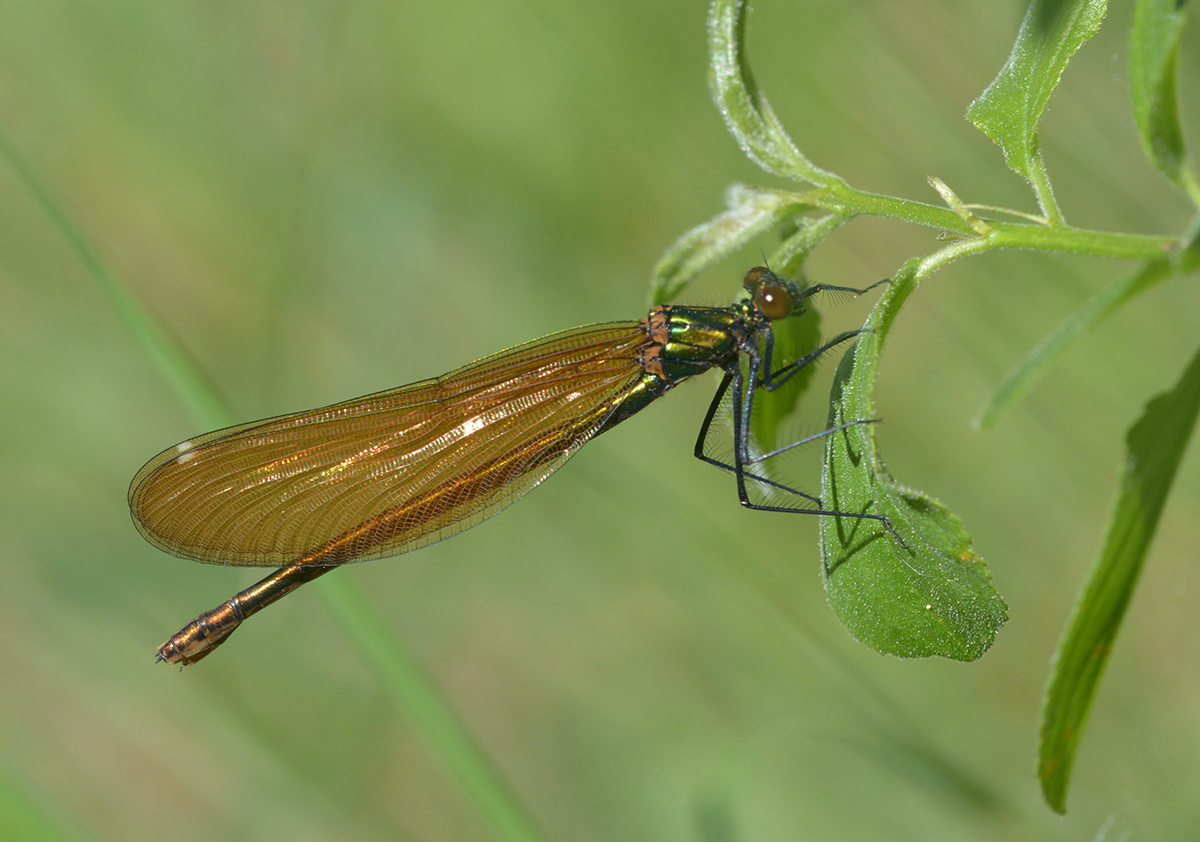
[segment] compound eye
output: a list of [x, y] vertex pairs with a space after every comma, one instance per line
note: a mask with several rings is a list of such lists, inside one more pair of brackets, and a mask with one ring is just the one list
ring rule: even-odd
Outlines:
[[766, 283], [759, 290], [755, 298], [755, 303], [768, 320], [775, 321], [788, 317], [792, 311], [792, 300], [786, 287], [780, 284], [772, 283]]

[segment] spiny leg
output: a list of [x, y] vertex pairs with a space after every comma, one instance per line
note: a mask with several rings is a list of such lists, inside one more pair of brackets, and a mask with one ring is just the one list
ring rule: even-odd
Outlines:
[[834, 426], [810, 435], [766, 453], [750, 458], [747, 463], [756, 464], [810, 442], [849, 428], [863, 424], [881, 423], [882, 419], [860, 419]]
[[[735, 438], [743, 440], [735, 443], [735, 473], [738, 478], [739, 500], [744, 507], [754, 510], [786, 513], [809, 514], [852, 518], [862, 520], [876, 520], [884, 526], [901, 547], [908, 549], [907, 545], [894, 529], [886, 515], [861, 512], [844, 512], [825, 509], [823, 501], [801, 492], [798, 495], [816, 502], [817, 509], [796, 508], [758, 504], [749, 500], [744, 479], [747, 475], [744, 464], [748, 461], [753, 465], [753, 460], [742, 460], [742, 452], [748, 453], [749, 427], [753, 402], [753, 392], [749, 394], [746, 402], [747, 412], [743, 417], [739, 417], [740, 402], [736, 393], [742, 386], [739, 367], [738, 377], [734, 379], [734, 420]], [[863, 419], [829, 429], [819, 436], [864, 423], [872, 423], [879, 419]], [[782, 449], [789, 449], [792, 444]]]
[[771, 365], [774, 349], [774, 333], [767, 332], [762, 351], [762, 371], [760, 379], [764, 390], [773, 391], [786, 383], [797, 373], [812, 363], [824, 353], [842, 343], [859, 335], [863, 330], [859, 329], [841, 333], [820, 347], [806, 355], [783, 366], [778, 370], [773, 370]]
[[[694, 449], [695, 458], [734, 474], [737, 481], [739, 502], [748, 509], [774, 512], [821, 515], [880, 521], [902, 548], [908, 546], [895, 531], [887, 516], [869, 513], [832, 511], [824, 508], [821, 499], [747, 470], [747, 462], [753, 464], [754, 460], [744, 459], [744, 449], [748, 451], [749, 421], [752, 410], [753, 392], [742, 394], [744, 389], [742, 372], [740, 367], [727, 370], [712, 400], [701, 425]], [[734, 464], [730, 465], [708, 454], [706, 448], [713, 421], [731, 384], [733, 385], [734, 429], [735, 433]], [[763, 505], [750, 500], [746, 484], [747, 479], [810, 501], [817, 508], [801, 508]], [[766, 455], [774, 455], [802, 443], [862, 423], [873, 423], [870, 419], [835, 427]], [[747, 406], [743, 408], [743, 397], [748, 397]]]
[[[770, 392], [790, 379], [794, 374], [808, 365], [826, 351], [839, 344], [858, 335], [863, 329], [842, 333], [819, 348], [802, 358], [791, 362], [778, 371], [772, 371], [770, 365], [773, 354], [774, 336], [772, 332], [767, 332], [764, 350], [764, 358], [767, 363], [762, 373], [762, 385]], [[859, 288], [820, 284], [813, 285], [803, 290], [803, 297], [807, 298], [821, 292], [842, 292], [851, 293], [857, 296], [864, 294], [877, 287], [889, 283], [891, 279], [885, 278], [865, 288]]]
[[806, 288], [803, 292], [803, 297], [806, 298], [821, 292], [846, 292], [861, 295], [873, 289], [885, 284], [890, 283], [891, 278], [886, 278], [864, 288], [858, 288], [846, 287], [822, 284], [815, 284]]

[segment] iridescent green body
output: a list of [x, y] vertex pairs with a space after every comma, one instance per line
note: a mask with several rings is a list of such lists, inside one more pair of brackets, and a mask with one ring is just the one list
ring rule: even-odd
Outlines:
[[657, 308], [648, 319], [653, 336], [660, 345], [659, 365], [666, 380], [676, 381], [714, 366], [719, 366], [736, 356], [748, 332], [748, 324], [754, 321], [754, 313], [746, 303], [723, 308], [688, 306], [668, 306]]
[[[714, 367], [722, 367], [736, 359], [749, 334], [748, 325], [754, 322], [756, 313], [749, 301], [725, 307], [667, 305], [656, 307], [641, 324], [654, 343], [643, 353], [642, 365], [645, 371], [638, 383], [627, 392], [598, 432], [603, 432], [632, 416], [684, 380]], [[756, 318], [764, 320], [760, 312]]]

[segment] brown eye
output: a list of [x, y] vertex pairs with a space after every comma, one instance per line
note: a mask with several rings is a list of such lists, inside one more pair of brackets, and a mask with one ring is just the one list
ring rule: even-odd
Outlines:
[[792, 301], [787, 289], [782, 284], [766, 283], [760, 289], [755, 298], [755, 303], [768, 320], [775, 321], [785, 318], [791, 314], [792, 308]]

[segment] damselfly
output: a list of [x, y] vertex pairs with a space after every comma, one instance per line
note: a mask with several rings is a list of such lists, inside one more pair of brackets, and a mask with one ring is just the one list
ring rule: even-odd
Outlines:
[[[801, 288], [758, 266], [744, 276], [748, 298], [728, 307], [658, 306], [643, 320], [598, 324], [561, 332], [496, 354], [439, 377], [322, 408], [218, 430], [169, 448], [147, 463], [133, 479], [128, 498], [134, 521], [147, 541], [174, 555], [209, 563], [280, 567], [276, 572], [188, 624], [158, 649], [160, 661], [194, 664], [223, 642], [243, 620], [305, 583], [343, 564], [404, 553], [461, 532], [506, 507], [552, 474], [584, 443], [632, 416], [685, 379], [715, 367], [725, 372], [695, 440], [695, 457], [734, 474], [741, 504], [754, 509], [878, 520], [895, 536], [885, 515], [824, 510], [819, 498], [784, 486], [757, 472], [756, 464], [782, 451], [751, 455], [750, 424], [757, 390], [774, 391], [829, 349], [854, 337], [859, 331], [844, 332], [807, 355], [775, 369], [773, 322], [803, 314], [807, 297], [822, 291], [866, 292], [821, 284]], [[708, 440], [725, 395], [730, 394], [734, 444], [730, 461], [712, 455]], [[752, 502], [747, 483], [771, 488], [801, 501], [793, 507]], [[870, 419], [837, 426], [789, 445], [784, 450]]]

